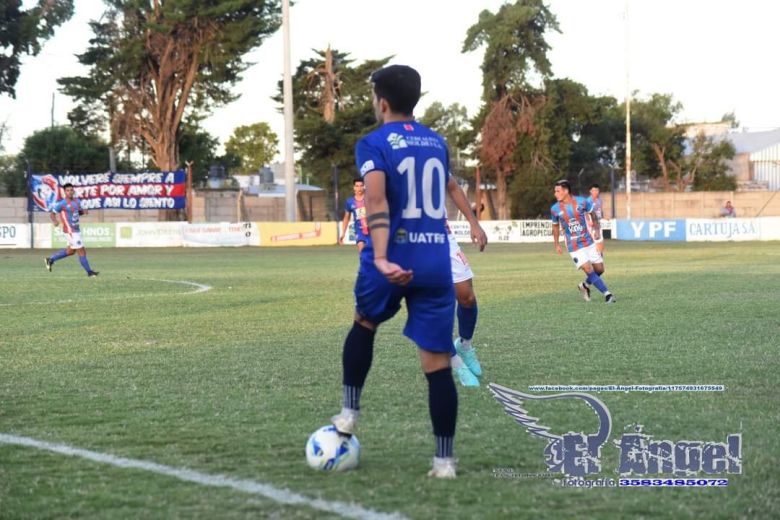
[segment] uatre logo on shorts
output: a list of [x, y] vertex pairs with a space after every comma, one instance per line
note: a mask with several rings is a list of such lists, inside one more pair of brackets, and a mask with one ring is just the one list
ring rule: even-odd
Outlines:
[[[550, 472], [558, 472], [567, 476], [581, 478], [602, 472], [601, 448], [608, 440], [612, 427], [611, 413], [603, 402], [590, 394], [579, 392], [569, 392], [547, 395], [533, 395], [491, 383], [489, 389], [508, 415], [534, 436], [546, 439], [548, 443], [544, 450], [545, 462]], [[626, 433], [612, 443], [621, 451], [618, 472], [622, 475], [672, 474], [676, 476], [692, 476], [703, 472], [707, 474], [742, 474], [742, 453], [741, 434], [728, 435], [725, 443], [714, 442], [653, 440], [651, 436], [641, 432], [641, 426], [637, 426], [634, 433]], [[524, 402], [528, 400], [541, 401], [571, 399], [582, 401], [595, 412], [599, 420], [599, 429], [596, 433], [571, 432], [559, 435], [550, 432], [551, 428], [540, 424], [539, 419], [530, 415], [524, 408]]]

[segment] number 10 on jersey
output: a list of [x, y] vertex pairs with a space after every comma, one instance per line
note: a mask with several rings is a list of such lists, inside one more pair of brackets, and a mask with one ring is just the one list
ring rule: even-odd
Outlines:
[[[443, 219], [445, 214], [445, 188], [446, 170], [440, 159], [436, 157], [428, 158], [423, 165], [421, 183], [422, 208], [419, 208], [417, 198], [416, 157], [410, 156], [403, 159], [396, 169], [407, 178], [407, 203], [402, 213], [402, 219], [420, 219], [424, 211], [426, 217], [433, 219]], [[438, 184], [438, 201], [433, 201], [434, 184]]]

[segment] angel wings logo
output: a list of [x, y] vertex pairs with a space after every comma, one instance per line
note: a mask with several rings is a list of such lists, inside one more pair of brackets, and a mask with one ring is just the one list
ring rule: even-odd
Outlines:
[[[607, 441], [611, 433], [612, 423], [610, 412], [603, 402], [589, 394], [578, 392], [567, 392], [541, 396], [524, 393], [490, 382], [488, 388], [507, 413], [521, 426], [525, 428], [531, 435], [549, 440], [545, 450], [545, 461], [550, 472], [558, 472], [573, 477], [583, 477], [601, 472], [601, 448]], [[595, 412], [599, 421], [598, 431], [592, 434], [586, 434], [582, 432], [570, 432], [560, 435], [551, 433], [550, 428], [539, 423], [539, 419], [530, 415], [524, 407], [524, 401], [560, 400], [558, 399], [574, 399], [581, 400]]]
[[[611, 414], [603, 402], [590, 394], [579, 392], [567, 392], [545, 395], [532, 395], [490, 382], [488, 388], [507, 413], [530, 434], [548, 440], [544, 453], [549, 472], [557, 472], [570, 477], [581, 478], [602, 472], [601, 449], [608, 441], [612, 428]], [[624, 433], [612, 443], [619, 451], [619, 466], [616, 471], [622, 476], [656, 474], [672, 474], [678, 476], [692, 476], [702, 473], [711, 475], [725, 473], [742, 474], [742, 438], [740, 433], [727, 435], [726, 442], [681, 441], [657, 440], [652, 436], [641, 432], [641, 426], [637, 425], [636, 433]], [[551, 428], [542, 424], [525, 409], [525, 401], [545, 401], [567, 399], [582, 401], [596, 413], [599, 425], [596, 433], [572, 432], [558, 434], [551, 432]]]

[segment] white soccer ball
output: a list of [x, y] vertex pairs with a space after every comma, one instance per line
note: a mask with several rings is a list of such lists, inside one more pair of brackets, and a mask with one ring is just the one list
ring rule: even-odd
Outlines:
[[314, 469], [324, 471], [343, 471], [357, 467], [359, 461], [360, 445], [356, 436], [348, 436], [340, 434], [333, 425], [322, 426], [309, 437], [306, 446], [306, 459], [309, 466]]

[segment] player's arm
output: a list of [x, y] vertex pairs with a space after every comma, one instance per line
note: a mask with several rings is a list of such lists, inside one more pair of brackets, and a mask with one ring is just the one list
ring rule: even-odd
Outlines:
[[594, 239], [598, 240], [600, 236], [600, 225], [597, 206], [593, 203], [591, 199], [587, 199], [586, 211], [587, 211], [586, 215], [590, 222], [592, 233]]
[[487, 243], [487, 236], [473, 213], [465, 195], [458, 185], [453, 176], [449, 176], [447, 188], [452, 199], [458, 209], [466, 218], [470, 225], [472, 242], [479, 246], [481, 252], [483, 251]]
[[55, 203], [51, 208], [50, 214], [50, 218], [52, 223], [54, 227], [57, 227], [60, 223], [59, 217], [58, 217], [60, 210], [61, 212], [61, 207], [59, 203]]
[[597, 240], [599, 239], [601, 234], [600, 223], [599, 218], [597, 213], [594, 208], [594, 210], [588, 214], [590, 218], [593, 238]]
[[365, 200], [367, 219], [374, 256], [374, 265], [391, 283], [404, 285], [412, 279], [412, 271], [403, 269], [398, 265], [388, 261], [387, 256], [390, 223], [389, 206], [386, 196], [385, 179], [385, 173], [380, 170], [372, 170], [364, 175], [364, 180], [366, 191]]
[[339, 244], [342, 244], [347, 230], [350, 218], [350, 212], [345, 210], [344, 216], [342, 222], [342, 230], [341, 234], [339, 238]]
[[552, 232], [554, 245], [555, 249], [558, 254], [562, 254], [562, 250], [559, 243], [560, 231], [560, 226], [557, 222], [552, 225]]

